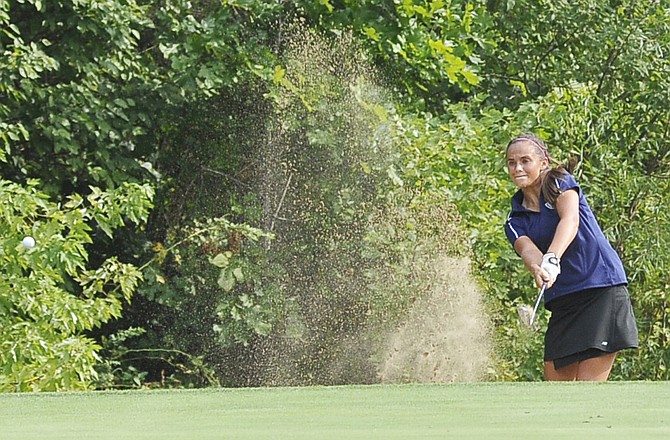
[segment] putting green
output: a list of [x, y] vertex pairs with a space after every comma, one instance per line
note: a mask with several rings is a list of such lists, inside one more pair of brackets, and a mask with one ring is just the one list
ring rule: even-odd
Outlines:
[[670, 439], [670, 382], [610, 382], [605, 383], [494, 383], [435, 385], [362, 386], [161, 391], [22, 394], [0, 394], [0, 436], [3, 440], [68, 439], [363, 439], [493, 438], [528, 439], [604, 438], [613, 439]]

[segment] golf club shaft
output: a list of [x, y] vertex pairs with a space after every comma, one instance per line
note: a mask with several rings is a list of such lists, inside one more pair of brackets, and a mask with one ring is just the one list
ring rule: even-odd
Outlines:
[[540, 291], [537, 298], [530, 321], [530, 325], [532, 326], [534, 322], [540, 303], [542, 299], [547, 286], [547, 282], [544, 282]]

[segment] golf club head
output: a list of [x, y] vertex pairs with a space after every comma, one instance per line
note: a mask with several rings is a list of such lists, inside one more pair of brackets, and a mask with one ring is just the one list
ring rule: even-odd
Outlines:
[[517, 310], [520, 320], [529, 328], [533, 330], [539, 330], [539, 325], [537, 324], [536, 317], [538, 309], [544, 295], [547, 285], [548, 284], [544, 283], [537, 297], [534, 308], [532, 308], [526, 304], [522, 304], [517, 306]]
[[521, 304], [517, 306], [517, 310], [519, 317], [519, 318], [524, 325], [528, 327], [531, 327], [531, 323], [532, 309], [529, 305], [525, 304]]

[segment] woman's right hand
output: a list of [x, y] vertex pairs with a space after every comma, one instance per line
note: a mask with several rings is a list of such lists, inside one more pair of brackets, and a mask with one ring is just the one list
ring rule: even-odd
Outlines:
[[549, 288], [554, 284], [556, 278], [552, 278], [550, 274], [541, 267], [541, 265], [533, 265], [532, 269], [532, 273], [537, 289], [541, 288], [546, 282], [546, 287]]

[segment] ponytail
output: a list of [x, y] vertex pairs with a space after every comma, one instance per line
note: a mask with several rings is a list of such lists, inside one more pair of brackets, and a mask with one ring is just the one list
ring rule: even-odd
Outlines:
[[553, 206], [561, 193], [560, 189], [559, 180], [562, 180], [568, 173], [567, 169], [561, 165], [556, 167], [551, 168], [543, 174], [541, 185], [541, 191], [545, 200]]
[[[576, 164], [576, 158], [571, 158], [567, 165], [559, 164], [551, 168], [545, 172], [542, 178], [541, 189], [542, 194], [545, 200], [553, 206], [561, 192], [559, 183], [566, 175], [571, 174], [574, 169]], [[556, 163], [552, 158], [550, 161]]]

